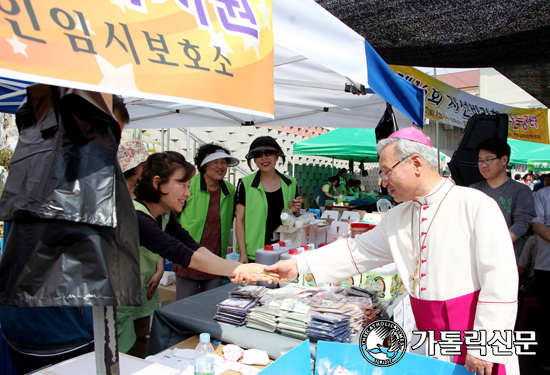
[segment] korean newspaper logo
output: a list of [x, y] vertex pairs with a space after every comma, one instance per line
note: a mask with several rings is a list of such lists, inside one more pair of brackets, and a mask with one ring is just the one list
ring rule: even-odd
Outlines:
[[364, 358], [370, 363], [379, 367], [388, 367], [398, 362], [403, 356], [407, 348], [407, 340], [405, 332], [398, 324], [391, 321], [381, 320], [367, 325], [362, 331], [360, 337], [360, 351]]

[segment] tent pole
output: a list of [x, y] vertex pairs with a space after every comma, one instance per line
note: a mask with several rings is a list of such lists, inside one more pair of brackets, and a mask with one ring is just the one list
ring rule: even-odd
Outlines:
[[116, 307], [112, 306], [93, 306], [92, 310], [93, 312], [94, 339], [95, 345], [96, 371], [96, 375], [116, 375], [120, 374], [119, 365], [119, 352], [117, 326], [117, 322]]
[[296, 178], [295, 171], [295, 156], [293, 152], [292, 159], [292, 175], [295, 179]]
[[441, 149], [439, 146], [439, 121], [436, 121], [435, 124], [436, 128], [437, 140], [437, 170], [441, 175]]
[[165, 150], [165, 135], [164, 128], [162, 128], [161, 131], [162, 136], [161, 147], [161, 152], [164, 152]]
[[189, 160], [190, 156], [190, 127], [188, 127], [187, 130], [187, 150], [186, 155], [187, 161]]
[[171, 150], [170, 149], [170, 128], [168, 128], [167, 131], [167, 151]]

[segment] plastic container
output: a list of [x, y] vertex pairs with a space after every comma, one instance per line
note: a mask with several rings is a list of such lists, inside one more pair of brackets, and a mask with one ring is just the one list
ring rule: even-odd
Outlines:
[[215, 358], [214, 349], [210, 341], [210, 333], [200, 333], [200, 341], [199, 345], [195, 348], [194, 369], [194, 375], [214, 375], [215, 371]]
[[[285, 247], [281, 248], [279, 244], [275, 244], [271, 245], [265, 245], [263, 249], [256, 250], [256, 257], [255, 262], [261, 264], [268, 265], [272, 265], [278, 262], [281, 254], [285, 253], [289, 250]], [[270, 288], [276, 288], [277, 284], [265, 282], [266, 281], [260, 281], [256, 284]]]
[[296, 218], [291, 210], [287, 208], [284, 208], [281, 212], [280, 217], [282, 225], [289, 227], [290, 227], [294, 226], [296, 219]]
[[292, 249], [280, 255], [280, 260], [285, 260], [292, 259], [299, 255], [299, 250], [297, 249]]
[[229, 253], [227, 254], [225, 259], [229, 261], [238, 262], [240, 257], [240, 254], [238, 253], [232, 252], [234, 253]]
[[213, 339], [213, 343], [214, 349], [215, 349], [222, 344], [222, 341], [220, 340], [215, 339], [214, 341]]
[[370, 224], [366, 222], [360, 221], [356, 222], [352, 222], [351, 225], [351, 238], [355, 238], [356, 236], [367, 232], [371, 229], [372, 229], [371, 226], [374, 227], [373, 224]]

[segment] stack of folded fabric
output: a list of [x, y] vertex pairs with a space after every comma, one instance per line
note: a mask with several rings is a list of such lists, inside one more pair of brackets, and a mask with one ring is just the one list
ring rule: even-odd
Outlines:
[[313, 341], [317, 341], [321, 340], [326, 341], [331, 341], [349, 343], [352, 332], [350, 328], [350, 317], [331, 313], [321, 313], [313, 312], [310, 314], [312, 320], [307, 325], [307, 336]]
[[229, 324], [236, 326], [241, 326], [245, 325], [249, 311], [258, 305], [257, 301], [251, 299], [235, 298], [228, 298], [217, 305], [217, 312], [213, 319], [217, 321]]
[[311, 318], [308, 314], [291, 312], [285, 314], [278, 319], [277, 330], [283, 335], [302, 340], [308, 339], [307, 332], [307, 324], [311, 322]]
[[363, 311], [363, 320], [362, 325], [363, 327], [369, 324], [377, 319], [380, 310], [376, 309], [373, 300], [373, 294], [367, 290], [353, 286], [346, 291], [346, 297], [342, 300], [347, 305], [352, 305], [356, 306]]
[[269, 332], [275, 332], [277, 325], [277, 318], [283, 314], [279, 308], [265, 305], [263, 306], [256, 307], [250, 310], [248, 316], [246, 324], [247, 327], [261, 330]]
[[365, 289], [355, 286], [351, 286], [350, 288], [345, 291], [346, 295], [349, 296], [356, 297], [360, 297], [373, 298], [373, 293]]
[[244, 298], [253, 300], [258, 301], [267, 293], [268, 289], [263, 286], [248, 285], [246, 286], [238, 286], [231, 291], [228, 297], [239, 298]]

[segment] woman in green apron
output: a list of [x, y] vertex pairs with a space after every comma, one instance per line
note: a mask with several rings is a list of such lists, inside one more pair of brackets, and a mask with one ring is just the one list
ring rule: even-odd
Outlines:
[[250, 146], [249, 153], [245, 156], [252, 171], [251, 161], [253, 160], [259, 170], [252, 174], [241, 179], [238, 185], [236, 195], [236, 237], [240, 255], [239, 262], [245, 263], [255, 261], [255, 254], [257, 250], [273, 242], [273, 233], [281, 224], [280, 214], [283, 209], [288, 207], [295, 214], [299, 215], [303, 197], [299, 197], [299, 189], [295, 178], [281, 173], [276, 170], [276, 165], [280, 157], [285, 165], [285, 156], [281, 148], [271, 136], [263, 136], [255, 139]]
[[[135, 190], [134, 206], [137, 212], [140, 243], [140, 255], [142, 290], [142, 306], [122, 307], [117, 308], [118, 318], [119, 348], [124, 354], [133, 347], [137, 340], [141, 348], [139, 356], [145, 357], [145, 338], [146, 332], [143, 322], [150, 322], [150, 317], [159, 305], [159, 295], [157, 290], [148, 283], [157, 270], [157, 263], [162, 256], [182, 266], [217, 275], [228, 276], [234, 283], [247, 282], [251, 280], [271, 281], [271, 276], [263, 273], [264, 266], [257, 264], [246, 265], [225, 260], [215, 255], [209, 250], [196, 242], [186, 230], [182, 228], [176, 216], [182, 211], [190, 194], [189, 190], [190, 180], [194, 176], [195, 169], [180, 153], [170, 151], [150, 155], [146, 162]], [[138, 337], [135, 330], [139, 327], [143, 328]]]

